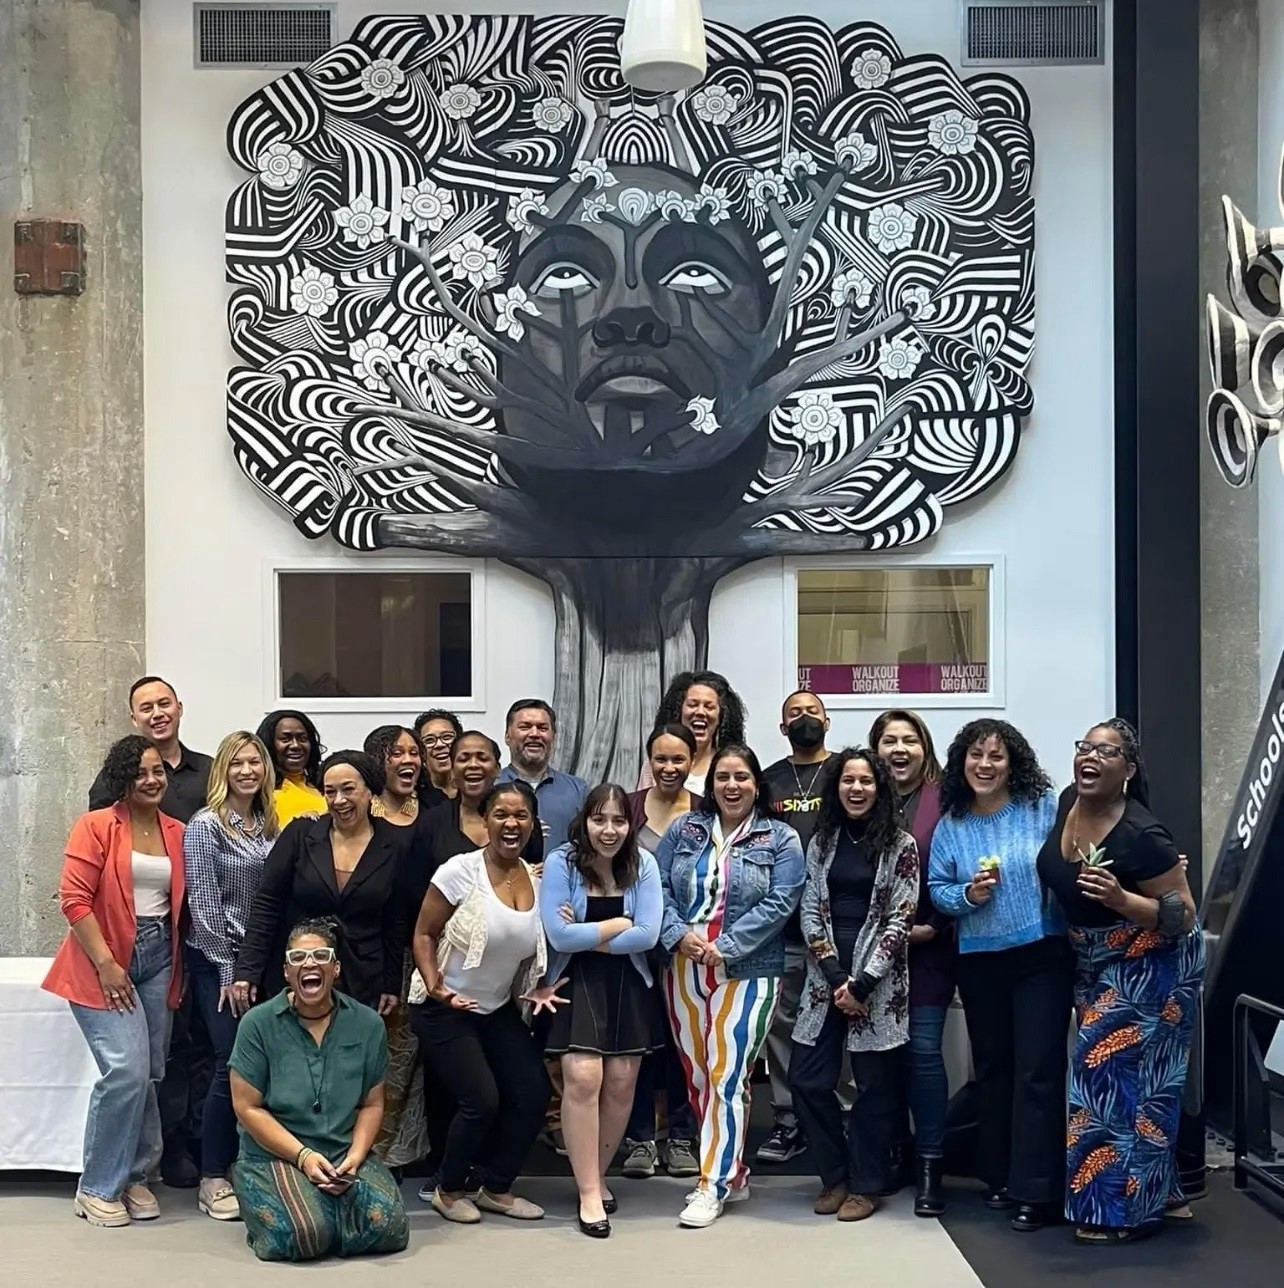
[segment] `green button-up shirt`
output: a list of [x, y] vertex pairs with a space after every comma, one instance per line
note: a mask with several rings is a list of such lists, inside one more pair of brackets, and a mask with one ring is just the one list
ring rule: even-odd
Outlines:
[[[315, 1042], [291, 1007], [287, 990], [255, 1007], [241, 1019], [228, 1066], [262, 1094], [266, 1110], [305, 1145], [326, 1156], [333, 1163], [339, 1163], [350, 1149], [357, 1112], [365, 1096], [386, 1077], [388, 1058], [385, 1024], [375, 1011], [337, 991], [333, 993], [335, 1011], [320, 1044]], [[262, 1148], [242, 1126], [240, 1132], [242, 1155], [248, 1158], [267, 1159], [275, 1156]]]

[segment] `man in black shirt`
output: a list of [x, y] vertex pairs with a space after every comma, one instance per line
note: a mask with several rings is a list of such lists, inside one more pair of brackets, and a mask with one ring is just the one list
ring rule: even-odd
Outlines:
[[[178, 739], [183, 708], [174, 689], [167, 681], [155, 676], [139, 678], [131, 687], [129, 697], [130, 718], [136, 730], [156, 745], [165, 765], [169, 785], [160, 810], [186, 824], [205, 803], [211, 756], [189, 750]], [[89, 809], [104, 808], [115, 803], [105, 788], [100, 773], [89, 790]]]
[[[824, 745], [830, 722], [823, 703], [815, 693], [797, 690], [783, 703], [780, 730], [790, 743], [790, 754], [764, 769], [775, 812], [797, 831], [805, 852], [818, 822], [825, 764], [832, 754]], [[805, 1141], [794, 1114], [788, 1078], [792, 1033], [805, 974], [806, 947], [802, 936], [799, 915], [796, 911], [785, 928], [786, 970], [781, 985], [780, 996], [767, 1041], [767, 1062], [771, 1085], [775, 1127], [756, 1153], [758, 1163], [785, 1163], [805, 1150]]]
[[[195, 1188], [201, 1179], [198, 1166], [204, 1101], [213, 1069], [213, 1046], [192, 1002], [190, 990], [186, 990], [182, 1002], [174, 1016], [164, 1078], [157, 1092], [165, 1144], [160, 1171], [167, 1187]], [[145, 676], [134, 682], [129, 693], [130, 720], [137, 731], [157, 745], [167, 772], [168, 786], [160, 811], [186, 824], [205, 804], [212, 757], [186, 748], [178, 738], [183, 708], [172, 685], [158, 676]], [[106, 808], [114, 803], [99, 774], [89, 790], [89, 809]]]

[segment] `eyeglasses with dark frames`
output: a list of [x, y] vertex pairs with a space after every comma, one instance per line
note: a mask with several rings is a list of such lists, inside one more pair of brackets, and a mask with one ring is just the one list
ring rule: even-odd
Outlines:
[[1096, 754], [1099, 759], [1107, 761], [1120, 757], [1124, 754], [1122, 748], [1112, 743], [1095, 743], [1084, 740], [1074, 742], [1075, 753], [1081, 755]]

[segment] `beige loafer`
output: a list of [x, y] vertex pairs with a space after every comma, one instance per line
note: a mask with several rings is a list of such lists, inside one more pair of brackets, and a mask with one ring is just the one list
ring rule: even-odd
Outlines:
[[435, 1190], [430, 1201], [432, 1207], [446, 1220], [462, 1224], [476, 1224], [481, 1222], [481, 1214], [476, 1205], [468, 1198], [462, 1196], [452, 1200], [445, 1199], [440, 1190]]
[[198, 1196], [198, 1209], [213, 1219], [223, 1221], [240, 1220], [239, 1202], [231, 1184], [220, 1178], [203, 1178], [200, 1184]]
[[130, 1214], [122, 1202], [106, 1200], [77, 1191], [74, 1202], [74, 1212], [77, 1217], [85, 1220], [91, 1225], [108, 1228], [129, 1226], [131, 1222]]
[[508, 1204], [499, 1201], [483, 1187], [477, 1194], [474, 1201], [480, 1210], [517, 1220], [530, 1221], [543, 1219], [546, 1211], [536, 1204], [514, 1195]]
[[161, 1213], [157, 1198], [147, 1186], [142, 1184], [132, 1184], [127, 1186], [122, 1196], [122, 1201], [132, 1220], [137, 1221], [146, 1221], [158, 1219]]

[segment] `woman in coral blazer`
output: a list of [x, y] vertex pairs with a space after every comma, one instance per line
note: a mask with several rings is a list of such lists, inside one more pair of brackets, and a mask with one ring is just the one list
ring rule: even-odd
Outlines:
[[101, 1073], [92, 1093], [86, 1123], [83, 1170], [75, 1201], [75, 1213], [96, 1226], [119, 1226], [160, 1216], [156, 1199], [144, 1182], [160, 1158], [162, 1141], [156, 1089], [164, 1071], [172, 1011], [181, 997], [179, 920], [184, 900], [182, 824], [158, 811], [168, 785], [165, 766], [153, 743], [133, 734], [117, 742], [108, 753], [101, 778], [118, 803], [80, 816], [70, 834], [59, 890], [60, 907], [71, 928], [44, 982], [44, 988], [68, 1001]]

